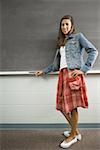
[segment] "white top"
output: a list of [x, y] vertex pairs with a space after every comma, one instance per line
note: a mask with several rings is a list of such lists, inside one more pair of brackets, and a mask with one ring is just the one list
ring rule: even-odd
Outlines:
[[65, 46], [61, 46], [60, 49], [60, 53], [61, 57], [60, 62], [60, 70], [64, 68], [67, 68], [67, 66], [65, 54]]

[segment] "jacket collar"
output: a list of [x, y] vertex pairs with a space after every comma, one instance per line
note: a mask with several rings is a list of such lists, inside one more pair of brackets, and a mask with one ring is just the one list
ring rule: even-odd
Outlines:
[[67, 39], [72, 38], [76, 35], [74, 34], [71, 34], [67, 37], [69, 38]]

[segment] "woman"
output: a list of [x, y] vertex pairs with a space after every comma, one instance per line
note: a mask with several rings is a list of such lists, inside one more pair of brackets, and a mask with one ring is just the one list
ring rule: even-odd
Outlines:
[[[64, 134], [67, 138], [59, 145], [63, 148], [67, 148], [71, 146], [71, 145], [75, 143], [82, 138], [77, 128], [78, 124], [78, 107], [88, 108], [88, 101], [84, 76], [87, 72], [87, 71], [91, 69], [97, 57], [98, 53], [96, 49], [92, 44], [91, 42], [87, 40], [85, 36], [81, 33], [75, 33], [75, 29], [74, 22], [72, 16], [68, 15], [67, 15], [63, 17], [62, 16], [60, 23], [58, 38], [57, 45], [57, 49], [53, 63], [44, 69], [40, 71], [36, 71], [35, 75], [38, 76], [49, 73], [49, 72], [53, 71], [59, 71], [59, 75], [57, 91], [56, 105], [56, 109], [61, 111], [64, 116], [67, 120], [71, 128], [71, 131], [65, 131]], [[86, 62], [84, 64], [83, 57], [83, 53], [85, 49], [88, 55]]]

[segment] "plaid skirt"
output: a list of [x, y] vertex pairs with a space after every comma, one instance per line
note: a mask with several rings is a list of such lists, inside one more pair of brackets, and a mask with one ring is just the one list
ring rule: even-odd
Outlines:
[[[56, 109], [62, 111], [60, 112], [66, 113], [66, 114], [71, 112], [74, 109], [78, 107], [88, 108], [88, 102], [87, 93], [86, 86], [84, 78], [84, 77], [83, 73], [81, 76], [80, 74], [82, 84], [81, 82], [81, 86], [82, 85], [79, 90], [71, 90], [70, 86], [69, 88], [68, 79], [68, 70], [69, 69], [65, 68], [61, 70], [60, 70], [59, 74], [58, 83], [57, 89], [56, 102]], [[70, 70], [70, 72], [72, 71], [74, 70]]]

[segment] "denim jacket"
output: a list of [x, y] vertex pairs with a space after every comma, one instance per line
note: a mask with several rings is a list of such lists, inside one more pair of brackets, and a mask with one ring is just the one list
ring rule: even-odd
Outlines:
[[[97, 57], [98, 53], [97, 49], [94, 46], [90, 41], [88, 41], [86, 37], [81, 33], [75, 33], [77, 34], [73, 34], [69, 35], [68, 39], [65, 45], [65, 52], [66, 62], [69, 70], [70, 69], [78, 69], [84, 72], [85, 73], [89, 70], [90, 70], [94, 63]], [[57, 49], [54, 59], [53, 63], [51, 64], [47, 67], [43, 69], [43, 72], [46, 74], [52, 71], [52, 72], [59, 71], [60, 65], [60, 49]], [[87, 59], [85, 63], [83, 59], [84, 50], [86, 51], [88, 56], [87, 55]]]

